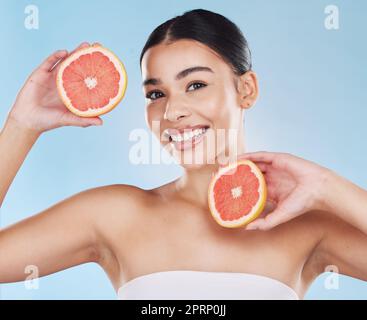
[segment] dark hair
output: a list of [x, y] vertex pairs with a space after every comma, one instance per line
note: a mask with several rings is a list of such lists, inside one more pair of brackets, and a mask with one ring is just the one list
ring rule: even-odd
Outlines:
[[235, 74], [241, 75], [252, 68], [251, 58], [251, 54], [248, 43], [240, 29], [232, 22], [222, 15], [203, 9], [194, 9], [196, 10], [186, 11], [182, 16], [177, 16], [163, 23], [154, 29], [150, 35], [140, 55], [140, 66], [145, 52], [151, 47], [164, 42], [169, 43], [182, 39], [191, 39], [203, 43], [220, 55], [232, 68]]

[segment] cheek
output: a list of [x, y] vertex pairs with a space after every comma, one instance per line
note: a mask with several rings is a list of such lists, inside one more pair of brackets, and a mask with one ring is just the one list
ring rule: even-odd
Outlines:
[[161, 108], [156, 104], [151, 104], [146, 106], [145, 113], [145, 117], [147, 124], [148, 127], [153, 134], [160, 140], [161, 138], [161, 133], [162, 129], [161, 127], [162, 123], [161, 122], [163, 118], [163, 109]]
[[161, 121], [161, 120], [163, 116], [161, 108], [159, 108], [159, 106], [152, 104], [148, 105], [147, 104], [145, 111], [145, 117], [149, 128], [152, 129], [152, 123], [157, 121]]
[[218, 86], [213, 87], [200, 97], [198, 105], [198, 111], [203, 117], [207, 119], [213, 123], [215, 127], [220, 128], [224, 128], [228, 127], [232, 115], [235, 107], [235, 103], [233, 97], [233, 93], [226, 90], [221, 87], [218, 90]]

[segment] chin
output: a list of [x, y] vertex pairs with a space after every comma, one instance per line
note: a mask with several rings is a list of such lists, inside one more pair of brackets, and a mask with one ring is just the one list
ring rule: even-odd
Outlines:
[[190, 170], [188, 171], [195, 170], [199, 170], [207, 166], [207, 164], [199, 164], [201, 163], [197, 164], [196, 163], [188, 164], [181, 164], [180, 162], [180, 166], [184, 168], [186, 170]]
[[210, 167], [211, 166], [215, 166], [216, 164], [216, 158], [217, 157], [213, 156], [209, 158], [202, 154], [201, 153], [196, 155], [197, 157], [198, 158], [194, 158], [195, 154], [189, 153], [186, 155], [187, 157], [185, 161], [183, 154], [181, 158], [176, 156], [175, 158], [178, 164], [182, 167], [187, 170], [197, 170]]

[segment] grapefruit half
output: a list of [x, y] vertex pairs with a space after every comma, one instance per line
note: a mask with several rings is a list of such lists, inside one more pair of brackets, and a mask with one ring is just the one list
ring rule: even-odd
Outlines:
[[261, 213], [265, 206], [267, 194], [267, 190], [265, 180], [261, 171], [252, 161], [248, 160], [242, 159], [221, 168], [214, 174], [211, 180], [208, 191], [208, 200], [210, 212], [217, 223], [224, 227], [233, 228], [244, 226], [257, 218]]
[[125, 93], [127, 85], [127, 76], [125, 68], [123, 64], [116, 55], [106, 48], [98, 44], [93, 44], [91, 46], [77, 50], [61, 62], [56, 79], [58, 92], [62, 101], [69, 110], [75, 114], [82, 117], [92, 117], [107, 113], [113, 109], [122, 99]]

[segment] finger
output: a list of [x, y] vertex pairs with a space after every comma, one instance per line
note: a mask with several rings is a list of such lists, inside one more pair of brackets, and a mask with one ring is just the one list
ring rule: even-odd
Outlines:
[[47, 72], [61, 59], [66, 57], [68, 53], [67, 50], [57, 50], [45, 59], [38, 68], [39, 69]]
[[90, 43], [88, 42], [83, 42], [71, 52], [70, 55], [80, 49], [85, 48], [90, 46]]
[[263, 151], [260, 151], [256, 152], [252, 152], [246, 153], [239, 155], [238, 159], [246, 159], [250, 160], [254, 162], [259, 162], [272, 163], [277, 154], [278, 153], [272, 152]]
[[82, 42], [79, 46], [72, 51], [66, 56], [61, 59], [55, 63], [49, 71], [53, 71], [57, 72], [60, 66], [60, 62], [64, 59], [76, 52], [77, 50], [88, 47], [89, 45], [89, 43], [87, 42]]
[[266, 231], [271, 229], [291, 219], [289, 217], [286, 213], [279, 209], [275, 209], [272, 213], [268, 214], [265, 218], [261, 219], [257, 219], [253, 222], [247, 225], [245, 229], [248, 230], [253, 230], [257, 229]]
[[267, 215], [275, 210], [276, 206], [276, 202], [273, 200], [268, 198], [266, 201], [265, 206], [262, 213], [260, 214], [259, 218], [263, 218], [267, 216]]
[[85, 127], [93, 125], [101, 125], [103, 124], [103, 120], [99, 117], [81, 117], [74, 114], [70, 112], [64, 114], [61, 120], [61, 125], [66, 126], [74, 126]]
[[292, 217], [288, 214], [279, 209], [278, 209], [276, 210], [275, 210], [264, 218], [264, 221], [262, 225], [259, 226], [260, 230], [268, 230], [273, 228], [277, 226], [290, 220], [291, 218]]
[[266, 217], [269, 213], [273, 212], [276, 207], [276, 202], [273, 200], [268, 198], [266, 201], [265, 206], [261, 214], [252, 222], [248, 224], [247, 225], [245, 228], [250, 230], [258, 228], [257, 227], [258, 221], [261, 220]]
[[[260, 162], [267, 163], [271, 164], [277, 154], [277, 153], [270, 152], [264, 151], [260, 151], [258, 152], [244, 153], [237, 156], [236, 160], [240, 160], [245, 159], [255, 162]], [[229, 161], [230, 160], [226, 159], [220, 164], [220, 168], [229, 164]]]
[[269, 164], [262, 162], [257, 162], [255, 163], [258, 168], [260, 169], [263, 174], [265, 174], [267, 172]]
[[257, 222], [261, 219], [256, 219], [255, 222], [252, 222], [246, 225], [245, 228], [247, 230], [257, 230], [258, 228], [259, 222]]
[[241, 158], [250, 160], [256, 163], [260, 161], [261, 162], [266, 162], [270, 166], [275, 169], [285, 170], [289, 172], [297, 172], [304, 166], [306, 162], [305, 160], [294, 155], [288, 153], [274, 152], [267, 152], [261, 151], [263, 152], [246, 153], [240, 156]]
[[[266, 174], [269, 169], [269, 164], [262, 162], [255, 162], [256, 166], [257, 166], [264, 176], [265, 179], [266, 175]], [[229, 164], [227, 163], [225, 164], [219, 164], [219, 167], [222, 168]], [[234, 174], [236, 172], [234, 171], [230, 173]]]

